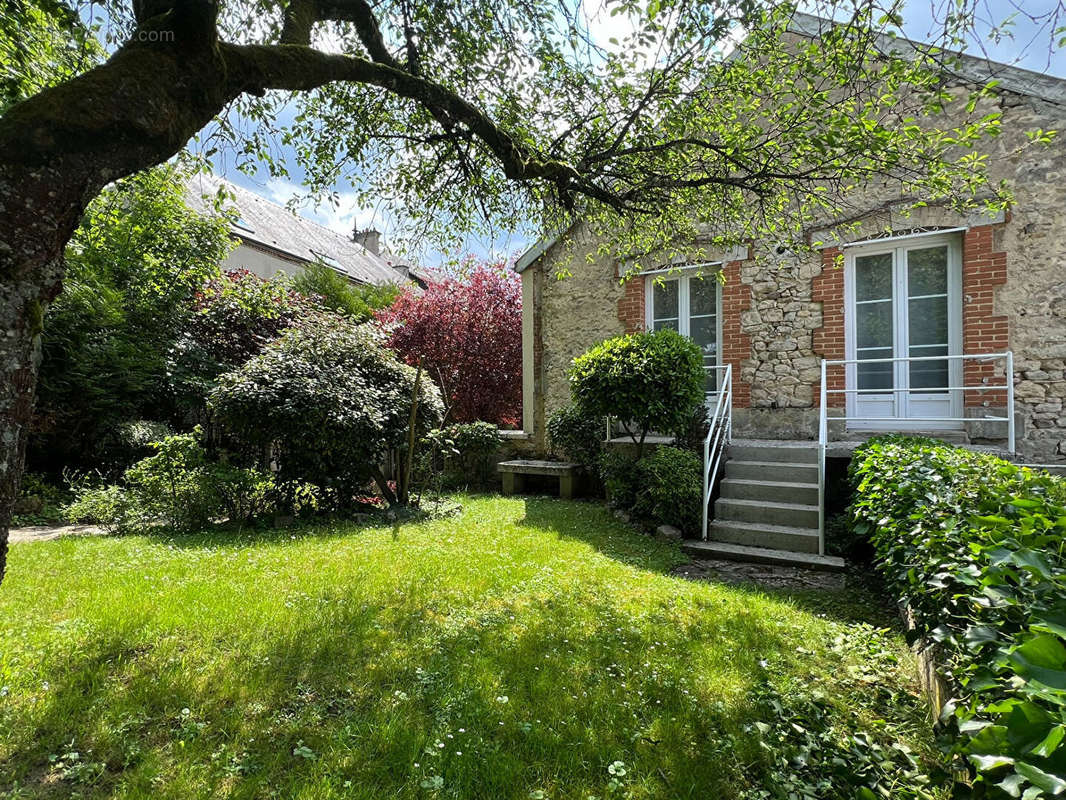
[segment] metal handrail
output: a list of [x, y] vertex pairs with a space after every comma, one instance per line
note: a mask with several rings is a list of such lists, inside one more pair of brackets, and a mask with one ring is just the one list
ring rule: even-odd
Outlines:
[[[706, 541], [708, 537], [709, 507], [710, 496], [721, 465], [724, 450], [731, 440], [732, 426], [732, 365], [723, 365], [713, 369], [724, 372], [708, 431], [703, 442], [703, 484], [702, 507], [702, 540]], [[713, 466], [711, 460], [712, 452], [714, 456]]]
[[[1007, 449], [1012, 456], [1016, 451], [1016, 436], [1014, 408], [1014, 377], [1013, 354], [1010, 350], [998, 353], [959, 354], [871, 359], [822, 359], [820, 370], [820, 401], [818, 431], [819, 443], [819, 466], [818, 481], [819, 553], [824, 555], [825, 501], [825, 465], [828, 436], [827, 398], [829, 394], [859, 395], [864, 394], [900, 394], [961, 391], [975, 392], [1006, 391], [1006, 416], [964, 417], [927, 417], [923, 416], [903, 417], [877, 417], [865, 415], [848, 415], [834, 416], [834, 421], [862, 420], [872, 422], [890, 422], [900, 420], [920, 422], [966, 422], [970, 421], [1003, 422], [1007, 424]], [[922, 387], [893, 388], [888, 390], [872, 390], [853, 388], [827, 389], [827, 367], [857, 364], [940, 361], [945, 360], [1004, 361], [1004, 384], [966, 385], [930, 388]]]

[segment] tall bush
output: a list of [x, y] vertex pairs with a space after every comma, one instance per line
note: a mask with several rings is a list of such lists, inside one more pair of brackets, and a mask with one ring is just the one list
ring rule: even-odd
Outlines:
[[939, 645], [945, 676], [954, 692], [940, 719], [956, 734], [955, 751], [966, 757], [976, 773], [979, 796], [1041, 798], [1066, 792], [1066, 482], [990, 456], [953, 448], [931, 439], [887, 437], [872, 441], [856, 452], [850, 469], [855, 489], [852, 511], [854, 532], [871, 537], [880, 569], [893, 592], [905, 602], [919, 634]]
[[[282, 481], [310, 482], [334, 491], [344, 505], [373, 477], [389, 500], [394, 496], [379, 467], [389, 451], [405, 446], [416, 371], [384, 346], [382, 335], [369, 325], [355, 325], [338, 317], [325, 317], [318, 324], [290, 329], [264, 351], [230, 373], [221, 376], [210, 397], [210, 405], [220, 422], [241, 440], [272, 451]], [[438, 389], [422, 375], [418, 416], [422, 434], [440, 423], [443, 410]]]
[[316, 306], [309, 299], [294, 291], [282, 280], [267, 280], [246, 269], [228, 271], [201, 284], [191, 303], [190, 313], [184, 319], [180, 336], [168, 356], [169, 377], [171, 390], [182, 408], [196, 416], [204, 409], [207, 397], [219, 376], [243, 364], [259, 353], [283, 332], [306, 319], [316, 311]]
[[184, 204], [184, 171], [163, 166], [118, 182], [93, 201], [65, 253], [67, 268], [63, 291], [49, 307], [42, 343], [42, 361], [38, 391], [36, 433], [27, 458], [37, 468], [57, 473], [65, 466], [122, 468], [125, 450], [114, 436], [123, 423], [143, 419], [167, 420], [175, 414], [168, 388], [168, 359], [199, 286], [218, 274], [218, 266], [231, 246], [226, 223], [222, 216], [198, 214]]
[[572, 399], [585, 414], [602, 418], [612, 416], [619, 420], [638, 447], [638, 457], [642, 450], [645, 439], [650, 430], [675, 431], [687, 423], [697, 405], [703, 402], [705, 378], [701, 351], [695, 343], [670, 329], [621, 336], [605, 340], [574, 360], [569, 376]]
[[445, 400], [447, 421], [452, 422], [484, 421], [505, 426], [518, 425], [521, 414], [521, 286], [519, 278], [502, 263], [474, 265], [461, 277], [449, 278], [430, 284], [423, 292], [408, 288], [388, 310], [376, 315], [389, 333], [389, 343], [410, 365], [420, 362], [439, 385]]

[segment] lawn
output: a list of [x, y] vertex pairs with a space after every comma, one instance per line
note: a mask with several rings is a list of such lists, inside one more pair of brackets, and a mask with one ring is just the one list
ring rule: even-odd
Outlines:
[[[453, 518], [392, 526], [323, 525], [284, 531], [66, 539], [12, 546], [8, 577], [0, 588], [0, 795], [19, 797], [239, 798], [720, 798], [777, 796], [785, 779], [830, 780], [832, 772], [875, 769], [879, 761], [926, 764], [931, 750], [923, 708], [914, 695], [911, 657], [897, 634], [857, 621], [877, 609], [852, 591], [794, 596], [685, 580], [669, 574], [684, 558], [675, 547], [638, 535], [594, 503], [485, 497], [461, 498], [465, 510]], [[816, 797], [834, 797], [828, 782]]]

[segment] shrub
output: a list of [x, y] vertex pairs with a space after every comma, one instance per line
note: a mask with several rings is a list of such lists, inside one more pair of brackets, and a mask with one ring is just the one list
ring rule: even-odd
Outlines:
[[168, 355], [177, 340], [198, 287], [218, 272], [219, 264], [232, 246], [226, 221], [220, 214], [200, 214], [185, 205], [186, 170], [169, 165], [142, 172], [114, 183], [92, 202], [64, 254], [67, 267], [61, 294], [49, 306], [41, 340], [42, 354], [34, 435], [29, 442], [28, 460], [32, 467], [58, 475], [64, 467], [102, 467], [119, 473], [133, 462], [113, 440], [117, 427], [133, 419], [170, 419], [175, 415], [168, 387]]
[[982, 796], [1045, 797], [1066, 789], [1066, 692], [1066, 561], [1062, 552], [1066, 530], [1066, 483], [1047, 474], [1026, 469], [987, 455], [956, 449], [930, 439], [887, 437], [872, 441], [856, 451], [851, 470], [855, 491], [852, 508], [854, 532], [871, 537], [877, 562], [891, 589], [905, 602], [920, 635], [939, 643], [945, 675], [955, 693], [940, 718], [956, 733], [954, 748], [972, 763]]
[[613, 416], [621, 421], [638, 447], [638, 457], [642, 452], [644, 440], [650, 430], [674, 431], [686, 423], [697, 405], [703, 403], [705, 379], [701, 351], [695, 343], [673, 331], [665, 330], [625, 335], [602, 342], [574, 360], [569, 376], [572, 398], [584, 414], [595, 417]]
[[176, 530], [191, 530], [203, 527], [220, 511], [221, 503], [207, 463], [206, 452], [198, 440], [199, 430], [192, 433], [172, 435], [152, 444], [155, 454], [138, 462], [125, 472], [124, 481], [136, 504], [136, 514], [146, 519], [160, 519]]
[[691, 451], [672, 447], [660, 446], [650, 455], [636, 462], [637, 489], [634, 500], [633, 509], [636, 513], [676, 527], [689, 534], [694, 534], [702, 529], [702, 458]]
[[438, 384], [445, 399], [448, 421], [466, 422], [485, 421], [501, 425], [518, 425], [521, 412], [521, 286], [519, 278], [502, 263], [475, 266], [462, 278], [450, 278], [430, 284], [422, 293], [407, 289], [388, 310], [376, 315], [389, 333], [389, 343], [410, 365], [420, 362]]
[[290, 288], [328, 310], [346, 316], [357, 322], [367, 321], [377, 312], [389, 308], [401, 294], [401, 288], [394, 284], [379, 285], [375, 284], [354, 284], [335, 269], [321, 262], [312, 262], [290, 279]]
[[185, 322], [184, 328], [169, 357], [171, 388], [181, 406], [196, 413], [202, 412], [209, 394], [219, 376], [238, 367], [260, 353], [283, 332], [309, 317], [316, 309], [307, 298], [290, 290], [283, 280], [267, 280], [247, 270], [232, 270], [204, 283], [197, 293], [192, 311]]
[[63, 516], [72, 523], [100, 525], [107, 533], [120, 533], [135, 525], [137, 520], [135, 515], [136, 505], [132, 496], [124, 487], [116, 485], [95, 486], [83, 480], [73, 487], [74, 498], [63, 510]]
[[275, 510], [278, 493], [272, 473], [254, 469], [237, 467], [227, 464], [212, 464], [208, 470], [208, 478], [212, 488], [218, 499], [220, 508], [230, 522], [239, 526], [243, 526]]
[[601, 451], [604, 445], [605, 431], [605, 419], [586, 414], [573, 403], [559, 409], [551, 414], [546, 425], [550, 450], [553, 454], [560, 455], [585, 466], [596, 465]]
[[474, 487], [483, 488], [489, 485], [493, 479], [495, 463], [491, 457], [500, 449], [501, 441], [497, 426], [484, 422], [457, 424], [429, 432], [422, 443], [430, 459], [423, 461], [421, 480], [424, 484], [433, 482], [433, 473], [440, 472], [437, 487]]
[[[291, 329], [262, 353], [220, 379], [209, 400], [218, 419], [237, 439], [271, 452], [279, 467], [279, 480], [313, 484], [336, 491], [340, 504], [349, 505], [355, 494], [373, 478], [386, 498], [394, 498], [379, 467], [389, 452], [406, 444], [415, 371], [384, 346], [381, 335], [369, 325], [358, 326], [337, 317], [324, 324]], [[439, 393], [428, 376], [422, 375], [418, 427], [423, 433], [439, 423], [443, 412]]]
[[636, 460], [631, 456], [621, 451], [612, 449], [606, 449], [601, 452], [598, 462], [598, 470], [600, 479], [604, 486], [608, 498], [612, 504], [621, 508], [632, 508], [635, 501], [637, 492], [640, 487], [636, 464]]

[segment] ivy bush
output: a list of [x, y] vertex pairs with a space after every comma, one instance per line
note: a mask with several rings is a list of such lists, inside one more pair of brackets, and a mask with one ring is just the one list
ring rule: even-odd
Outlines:
[[940, 718], [954, 735], [952, 748], [967, 759], [974, 772], [976, 796], [1036, 798], [1057, 796], [1066, 791], [1066, 583], [1066, 483], [1046, 473], [1017, 466], [991, 456], [962, 450], [925, 438], [882, 437], [856, 450], [850, 471], [855, 491], [851, 514], [854, 532], [871, 537], [878, 565], [892, 590], [906, 603], [919, 635], [939, 644], [944, 672], [954, 694]]
[[630, 334], [605, 340], [575, 359], [568, 376], [573, 400], [585, 415], [601, 418], [611, 416], [621, 420], [638, 447], [638, 457], [649, 430], [674, 431], [688, 424], [694, 409], [704, 401], [705, 374], [700, 348], [689, 339], [671, 330]]

